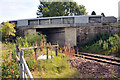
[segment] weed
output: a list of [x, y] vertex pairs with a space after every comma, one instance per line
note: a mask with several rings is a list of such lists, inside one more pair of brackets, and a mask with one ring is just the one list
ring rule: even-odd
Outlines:
[[107, 55], [109, 54], [118, 53], [120, 52], [119, 49], [120, 51], [120, 37], [116, 34], [112, 34], [112, 35], [106, 38], [105, 37], [100, 39], [101, 40], [98, 40], [94, 43], [90, 45], [89, 44], [84, 47], [80, 47], [81, 52], [82, 51], [95, 53]]

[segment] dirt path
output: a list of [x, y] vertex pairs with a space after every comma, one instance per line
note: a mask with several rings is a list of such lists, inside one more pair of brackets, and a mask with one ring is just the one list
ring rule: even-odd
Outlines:
[[116, 78], [120, 77], [120, 66], [113, 65], [105, 63], [103, 63], [95, 61], [85, 59], [81, 58], [77, 58], [75, 59], [71, 59], [70, 61], [73, 67], [77, 68], [79, 72], [80, 70], [81, 74], [79, 78], [115, 78], [118, 77]]

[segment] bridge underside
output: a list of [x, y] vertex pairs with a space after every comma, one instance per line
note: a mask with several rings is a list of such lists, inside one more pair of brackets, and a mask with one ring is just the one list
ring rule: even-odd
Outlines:
[[38, 28], [37, 27], [36, 32], [40, 32], [45, 35], [46, 35], [47, 40], [48, 44], [50, 42], [52, 44], [56, 44], [58, 42], [60, 45], [61, 46], [65, 44], [65, 29], [63, 28]]
[[76, 28], [35, 28], [37, 29], [33, 28], [35, 29], [26, 29], [24, 32], [24, 34], [28, 33], [28, 32], [32, 34], [35, 34], [36, 32], [40, 32], [45, 35], [46, 35], [47, 40], [48, 44], [50, 42], [52, 44], [57, 44], [57, 42], [58, 42], [60, 46], [64, 46], [65, 44], [69, 44], [70, 43], [72, 47], [75, 46], [76, 46]]

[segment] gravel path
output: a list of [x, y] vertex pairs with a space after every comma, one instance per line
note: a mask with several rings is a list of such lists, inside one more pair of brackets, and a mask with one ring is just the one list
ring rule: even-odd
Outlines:
[[113, 78], [117, 77], [118, 78], [119, 77], [120, 79], [120, 66], [113, 65], [105, 63], [103, 63], [95, 61], [85, 59], [81, 58], [75, 58], [77, 59], [72, 59], [70, 60], [72, 67], [74, 67], [78, 69], [78, 71], [82, 72], [81, 73], [81, 76], [78, 78]]

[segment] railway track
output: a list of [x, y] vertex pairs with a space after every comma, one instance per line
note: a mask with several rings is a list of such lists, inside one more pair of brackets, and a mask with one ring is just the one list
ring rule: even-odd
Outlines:
[[115, 57], [111, 56], [107, 56], [103, 55], [93, 54], [89, 53], [79, 52], [79, 54], [74, 55], [77, 57], [82, 57], [86, 59], [92, 60], [104, 63], [106, 63], [114, 65], [120, 66], [120, 58]]

